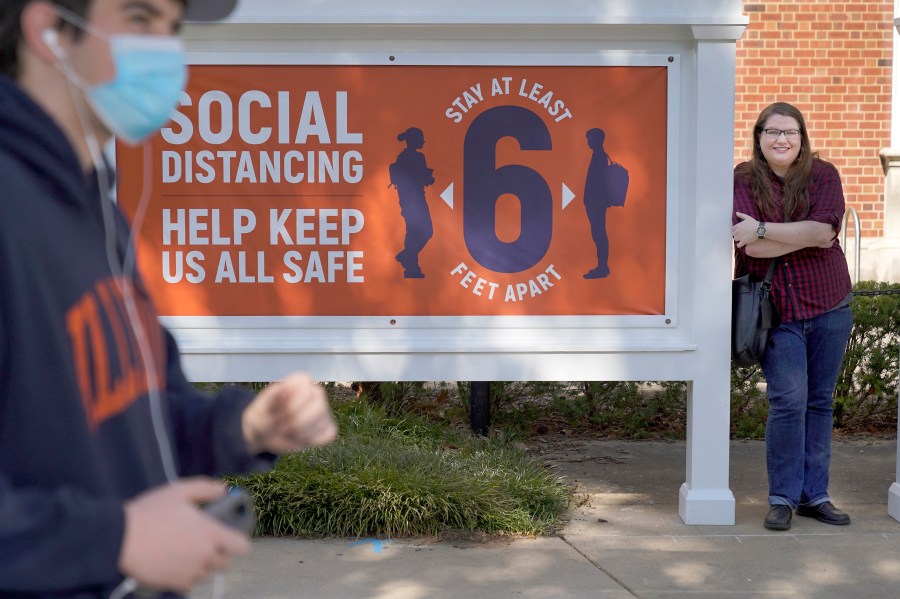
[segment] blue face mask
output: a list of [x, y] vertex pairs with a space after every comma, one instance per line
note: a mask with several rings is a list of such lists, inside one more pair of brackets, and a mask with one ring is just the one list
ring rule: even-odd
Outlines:
[[117, 35], [108, 38], [116, 71], [114, 79], [106, 83], [90, 87], [86, 90], [87, 98], [94, 112], [116, 137], [133, 144], [138, 143], [157, 132], [169, 119], [186, 83], [187, 74], [181, 41], [176, 38], [157, 36]]
[[137, 144], [155, 133], [169, 120], [187, 80], [187, 71], [181, 39], [175, 37], [148, 35], [106, 35], [78, 16], [58, 6], [57, 13], [66, 20], [91, 34], [106, 40], [109, 46], [115, 68], [115, 77], [110, 81], [96, 85], [89, 85], [67, 68], [67, 74], [75, 84], [82, 88], [94, 113], [116, 137], [128, 143]]

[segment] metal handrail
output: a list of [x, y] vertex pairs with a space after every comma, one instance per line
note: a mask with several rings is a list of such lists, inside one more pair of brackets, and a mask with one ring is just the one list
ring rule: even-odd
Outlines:
[[848, 207], [843, 218], [842, 229], [842, 235], [841, 244], [846, 256], [847, 247], [846, 243], [847, 235], [847, 225], [849, 221], [849, 217], [852, 216], [854, 221], [855, 262], [854, 282], [858, 283], [860, 279], [860, 273], [861, 235], [859, 217], [857, 210], [852, 207]]

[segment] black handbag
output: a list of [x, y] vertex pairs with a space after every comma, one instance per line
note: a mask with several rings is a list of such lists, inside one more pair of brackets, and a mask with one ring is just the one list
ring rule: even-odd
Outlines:
[[762, 358], [766, 348], [770, 330], [778, 327], [781, 323], [780, 315], [770, 299], [770, 292], [776, 264], [774, 257], [763, 281], [756, 280], [747, 275], [732, 280], [732, 310], [731, 359], [734, 364], [741, 367], [748, 367], [758, 363]]

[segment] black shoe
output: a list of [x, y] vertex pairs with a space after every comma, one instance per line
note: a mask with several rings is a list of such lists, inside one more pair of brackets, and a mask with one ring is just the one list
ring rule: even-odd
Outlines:
[[829, 500], [815, 506], [799, 506], [796, 511], [798, 516], [810, 517], [814, 518], [820, 522], [833, 525], [847, 525], [851, 522], [849, 515], [836, 508]]
[[765, 519], [764, 524], [765, 528], [775, 530], [789, 530], [791, 527], [792, 512], [790, 507], [786, 505], [771, 505], [768, 513]]

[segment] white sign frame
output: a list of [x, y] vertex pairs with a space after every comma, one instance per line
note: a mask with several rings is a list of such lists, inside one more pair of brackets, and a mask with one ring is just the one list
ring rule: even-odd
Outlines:
[[[667, 152], [665, 314], [659, 315], [565, 316], [362, 316], [337, 317], [319, 316], [168, 316], [160, 319], [178, 337], [184, 355], [219, 354], [237, 357], [243, 354], [322, 354], [371, 353], [390, 354], [416, 352], [494, 353], [501, 352], [523, 353], [547, 350], [585, 353], [616, 350], [637, 351], [686, 351], [695, 346], [678, 327], [676, 284], [678, 280], [678, 199], [680, 165], [676, 145], [680, 137], [680, 57], [670, 54], [625, 55], [608, 53], [555, 55], [515, 53], [482, 55], [437, 53], [383, 54], [342, 54], [338, 56], [276, 52], [193, 52], [188, 55], [191, 65], [388, 65], [401, 67], [405, 65], [540, 66], [658, 66], [667, 67]], [[442, 369], [438, 371], [398, 370], [389, 366], [381, 368], [385, 380], [456, 380], [464, 373]], [[240, 364], [229, 364], [223, 369], [195, 371], [195, 378], [214, 381], [247, 381]], [[363, 373], [354, 374], [353, 368], [344, 362], [338, 370], [315, 371], [325, 380], [363, 380]], [[274, 369], [252, 372], [261, 380], [277, 379], [285, 373], [273, 362]], [[619, 336], [602, 333], [618, 330], [646, 329], [630, 335], [625, 345]], [[522, 371], [505, 377], [529, 380], [529, 373]], [[554, 330], [553, 339], [547, 340], [546, 329]], [[599, 331], [601, 336], [585, 335], [585, 331]], [[477, 335], [486, 330], [494, 332], [489, 336]], [[360, 331], [370, 332], [361, 338]]]

